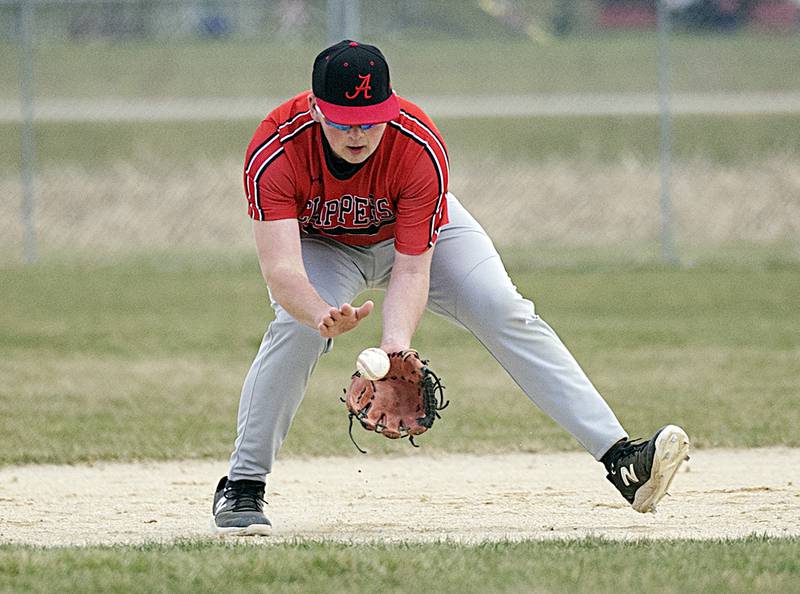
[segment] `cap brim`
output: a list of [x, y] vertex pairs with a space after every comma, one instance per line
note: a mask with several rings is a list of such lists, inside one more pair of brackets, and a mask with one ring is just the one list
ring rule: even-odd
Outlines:
[[351, 125], [374, 124], [387, 122], [398, 118], [400, 113], [399, 101], [393, 92], [387, 99], [380, 103], [368, 106], [343, 106], [331, 103], [317, 98], [316, 102], [326, 119], [338, 124]]

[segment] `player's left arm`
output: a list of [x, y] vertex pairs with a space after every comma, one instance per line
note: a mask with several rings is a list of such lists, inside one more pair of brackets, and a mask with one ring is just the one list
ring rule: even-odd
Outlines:
[[446, 209], [446, 178], [442, 180], [440, 167], [439, 172], [429, 153], [422, 152], [411, 168], [397, 204], [397, 222], [395, 230], [395, 259], [382, 310], [383, 316], [383, 334], [381, 348], [390, 353], [410, 348], [412, 338], [427, 304], [430, 281], [430, 269], [439, 227], [443, 222]]
[[433, 247], [418, 255], [407, 255], [395, 250], [395, 259], [389, 283], [382, 308], [383, 320], [383, 334], [380, 348], [388, 353], [405, 350], [410, 347], [412, 338], [427, 304], [431, 263]]

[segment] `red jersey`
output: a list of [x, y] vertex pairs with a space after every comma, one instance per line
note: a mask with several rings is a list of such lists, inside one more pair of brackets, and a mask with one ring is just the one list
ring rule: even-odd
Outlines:
[[259, 126], [247, 150], [244, 171], [244, 181], [249, 216], [256, 220], [297, 219], [302, 232], [331, 238], [348, 244], [363, 246], [394, 238], [396, 250], [409, 255], [419, 255], [435, 244], [440, 226], [447, 222], [446, 194], [448, 189], [449, 165], [445, 144], [431, 120], [421, 109], [409, 101], [399, 98], [401, 111], [397, 119], [389, 122], [377, 149], [352, 176], [345, 180], [337, 179], [327, 168], [324, 152], [321, 125], [313, 120], [308, 105], [308, 92], [304, 92], [273, 110]]

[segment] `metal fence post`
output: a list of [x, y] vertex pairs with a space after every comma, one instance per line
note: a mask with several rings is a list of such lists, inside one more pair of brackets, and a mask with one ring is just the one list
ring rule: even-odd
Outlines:
[[327, 0], [326, 5], [326, 19], [327, 41], [329, 46], [335, 43], [341, 39], [340, 35], [342, 28], [342, 12], [341, 8], [343, 0]]
[[329, 46], [343, 39], [360, 39], [360, 25], [361, 21], [360, 0], [327, 0], [326, 12], [327, 16], [327, 34]]
[[667, 0], [657, 0], [658, 44], [658, 95], [660, 127], [660, 157], [661, 179], [660, 204], [661, 224], [661, 252], [663, 260], [667, 263], [677, 265], [679, 261], [676, 251], [674, 236], [671, 190], [672, 144], [672, 122], [670, 100], [671, 89], [670, 74], [669, 48], [671, 28], [670, 13]]
[[344, 27], [343, 32], [343, 38], [352, 39], [360, 39], [361, 34], [360, 27], [361, 22], [360, 7], [360, 0], [345, 0], [344, 7], [344, 14], [343, 23]]
[[21, 173], [22, 189], [21, 212], [23, 231], [23, 253], [24, 261], [29, 264], [34, 263], [37, 258], [37, 246], [34, 211], [35, 207], [34, 182], [35, 151], [33, 121], [34, 104], [33, 89], [33, 31], [34, 9], [32, 0], [22, 0], [19, 6], [20, 24], [20, 86], [22, 117], [21, 142]]

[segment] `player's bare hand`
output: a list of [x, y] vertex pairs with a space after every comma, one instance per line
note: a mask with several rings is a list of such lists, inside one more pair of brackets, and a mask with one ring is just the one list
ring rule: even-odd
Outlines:
[[347, 303], [343, 304], [340, 308], [331, 308], [318, 325], [318, 329], [322, 338], [332, 338], [349, 331], [356, 327], [358, 323], [370, 314], [374, 307], [374, 303], [369, 300], [359, 307], [354, 307]]

